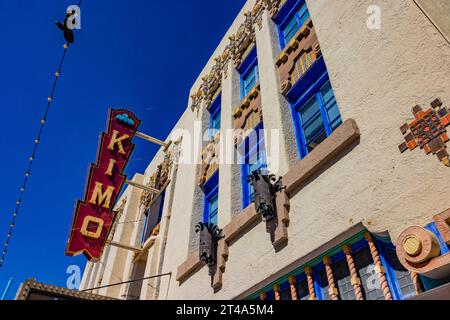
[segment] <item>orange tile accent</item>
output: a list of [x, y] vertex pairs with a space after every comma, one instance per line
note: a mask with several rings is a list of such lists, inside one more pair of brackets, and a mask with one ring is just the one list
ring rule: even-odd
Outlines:
[[450, 140], [447, 133], [443, 133], [441, 136], [442, 140], [444, 143], [450, 141]]
[[411, 151], [415, 149], [415, 147], [416, 149], [418, 145], [416, 141], [415, 140], [408, 143], [408, 147]]
[[424, 150], [426, 154], [430, 154], [431, 153], [431, 149], [428, 144], [424, 146]]

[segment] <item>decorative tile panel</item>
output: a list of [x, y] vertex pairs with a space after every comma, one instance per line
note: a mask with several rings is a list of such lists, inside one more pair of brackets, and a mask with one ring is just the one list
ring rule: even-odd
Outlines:
[[300, 80], [303, 76], [321, 55], [321, 51], [311, 18], [302, 27], [281, 54], [276, 62], [280, 79], [281, 89], [282, 94], [286, 95], [298, 80]]
[[249, 94], [242, 102], [242, 104], [235, 109], [233, 116], [233, 126], [236, 131], [235, 142], [236, 144], [240, 144], [241, 142], [248, 134], [253, 129], [262, 121], [262, 104], [259, 83]]
[[449, 140], [446, 128], [450, 123], [450, 114], [447, 108], [442, 106], [443, 104], [440, 99], [436, 99], [431, 104], [431, 108], [425, 111], [419, 106], [415, 106], [412, 111], [415, 117], [413, 121], [403, 125], [400, 129], [406, 141], [400, 145], [399, 149], [401, 153], [418, 148], [422, 149], [427, 155], [430, 154], [436, 155], [438, 158], [445, 166], [450, 167], [450, 159], [446, 148], [446, 144]]
[[200, 174], [199, 179], [199, 185], [202, 187], [213, 175], [219, 168], [219, 161], [220, 139], [220, 132], [218, 132], [211, 140], [202, 150], [202, 162]]

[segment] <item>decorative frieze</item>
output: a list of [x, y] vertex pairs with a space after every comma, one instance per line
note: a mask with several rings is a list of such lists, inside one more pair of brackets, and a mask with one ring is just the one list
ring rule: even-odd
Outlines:
[[286, 95], [294, 85], [309, 69], [321, 55], [321, 50], [314, 27], [311, 19], [309, 19], [301, 28], [284, 50], [280, 55], [276, 63], [280, 80], [282, 94]]
[[231, 58], [233, 61], [235, 67], [238, 67], [242, 62], [245, 54], [252, 44], [254, 44], [256, 40], [254, 26], [255, 22], [255, 18], [252, 12], [247, 12], [243, 14], [245, 17], [244, 22], [238, 29], [237, 33], [229, 37], [230, 42], [230, 46]]
[[[149, 181], [146, 186], [154, 189], [162, 191], [167, 184], [169, 179], [170, 169], [172, 165], [172, 158], [170, 154], [167, 154], [164, 159], [164, 160], [157, 168], [156, 172], [151, 176]], [[145, 210], [149, 208], [158, 195], [147, 191], [144, 191], [141, 196], [140, 200], [140, 204]]]
[[287, 0], [257, 0], [253, 8], [249, 11], [244, 13], [245, 18], [243, 23], [239, 27], [236, 33], [229, 37], [229, 44], [226, 45], [223, 51], [219, 56], [215, 58], [215, 63], [211, 70], [202, 80], [201, 86], [191, 96], [191, 110], [198, 113], [202, 101], [205, 101], [206, 109], [210, 106], [221, 85], [222, 76], [227, 77], [227, 66], [229, 61], [232, 60], [235, 67], [239, 66], [246, 55], [256, 42], [255, 31], [255, 23], [261, 30], [262, 24], [262, 15], [267, 10], [272, 17], [276, 15]]
[[203, 148], [201, 158], [202, 156], [202, 161], [200, 173], [199, 178], [199, 186], [203, 186], [213, 175], [219, 168], [219, 162], [220, 140], [220, 131], [208, 142], [208, 144]]
[[400, 129], [405, 138], [405, 142], [400, 145], [399, 149], [402, 154], [408, 150], [412, 151], [418, 147], [423, 150], [427, 154], [434, 154], [445, 166], [450, 167], [450, 158], [446, 148], [446, 143], [450, 140], [447, 132], [446, 127], [450, 125], [450, 114], [447, 108], [442, 106], [443, 105], [440, 99], [436, 99], [431, 104], [431, 108], [425, 111], [419, 106], [415, 106], [412, 111], [415, 117], [415, 120], [409, 123], [403, 125]]
[[241, 105], [236, 108], [233, 115], [233, 126], [235, 130], [235, 144], [239, 145], [254, 128], [263, 121], [262, 114], [262, 103], [259, 83], [244, 99], [241, 104]]

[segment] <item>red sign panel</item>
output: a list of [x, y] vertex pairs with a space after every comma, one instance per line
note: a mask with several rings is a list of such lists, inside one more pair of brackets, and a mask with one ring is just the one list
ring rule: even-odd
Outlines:
[[71, 256], [83, 254], [90, 260], [96, 261], [100, 259], [116, 215], [111, 212], [126, 178], [122, 173], [134, 149], [134, 144], [131, 142], [140, 124], [140, 120], [131, 112], [123, 109], [119, 110], [113, 109], [109, 111], [107, 132], [101, 135], [96, 164], [91, 164], [85, 190], [84, 201], [78, 201], [75, 211], [71, 231], [66, 250], [66, 255]]

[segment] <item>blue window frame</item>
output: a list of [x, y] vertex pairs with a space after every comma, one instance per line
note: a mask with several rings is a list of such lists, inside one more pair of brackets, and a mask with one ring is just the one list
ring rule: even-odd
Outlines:
[[203, 218], [203, 223], [212, 223], [218, 226], [218, 205], [219, 197], [218, 193], [219, 187], [218, 188], [219, 178], [219, 174], [217, 171], [205, 184], [203, 188], [205, 195], [204, 207]]
[[151, 206], [151, 207], [146, 210], [145, 215], [144, 226], [142, 234], [141, 241], [143, 244], [150, 237], [154, 229], [161, 221], [164, 207], [165, 197], [165, 190], [164, 190], [159, 197], [160, 197], [159, 202], [157, 209], [158, 210], [156, 213], [156, 209], [154, 205]]
[[256, 133], [256, 141], [250, 141], [253, 139], [246, 138], [241, 147], [245, 147], [245, 152], [243, 157], [242, 172], [243, 205], [243, 208], [245, 208], [249, 205], [254, 202], [255, 198], [253, 185], [249, 182], [248, 183], [248, 178], [253, 172], [265, 169], [266, 167], [266, 160], [264, 140], [263, 129], [262, 123], [254, 129]]
[[274, 20], [278, 27], [280, 43], [282, 49], [289, 43], [305, 23], [310, 17], [310, 14], [306, 4], [305, 0], [288, 0], [287, 2], [276, 16]]
[[[416, 295], [410, 272], [404, 269], [397, 257], [395, 248], [389, 239], [383, 239], [373, 236], [375, 245], [380, 255], [381, 262], [385, 269], [389, 287], [394, 300], [403, 300]], [[365, 300], [385, 300], [384, 294], [380, 284], [377, 284], [378, 276], [375, 270], [375, 266], [370, 249], [366, 240], [362, 238], [365, 232], [363, 232], [353, 238], [351, 246], [352, 254], [355, 265], [356, 271], [361, 282], [361, 288], [363, 296]], [[335, 284], [338, 291], [340, 300], [356, 300], [356, 295], [351, 280], [352, 277], [348, 265], [347, 260], [341, 246], [332, 250], [326, 255], [330, 257], [332, 263], [332, 267]], [[308, 265], [312, 266], [314, 287], [316, 296], [318, 300], [330, 300], [329, 285], [324, 264], [321, 262], [322, 258], [321, 256], [315, 259]], [[280, 284], [282, 300], [292, 300], [289, 292], [283, 293], [283, 288], [289, 285], [288, 276], [295, 275], [298, 296], [302, 299], [309, 299], [308, 287], [305, 278], [304, 265], [291, 273], [282, 277], [278, 280], [278, 284]], [[261, 291], [267, 293], [267, 300], [274, 300], [273, 284], [270, 284]], [[252, 298], [258, 298], [259, 292], [249, 297]]]
[[342, 121], [338, 107], [323, 59], [321, 57], [306, 73], [302, 79], [295, 85], [289, 97], [290, 101], [294, 101], [291, 105], [296, 131], [299, 152], [302, 159], [310, 152], [314, 149], [336, 129], [342, 124]]
[[209, 138], [210, 138], [215, 135], [219, 130], [220, 132], [221, 124], [221, 94], [219, 94], [219, 95], [214, 101], [209, 109], [210, 117], [210, 125], [209, 127], [210, 131]]
[[259, 80], [258, 62], [257, 55], [257, 51], [255, 46], [248, 55], [244, 61], [238, 69], [240, 75], [241, 81], [241, 99], [244, 99], [251, 91], [255, 87]]

